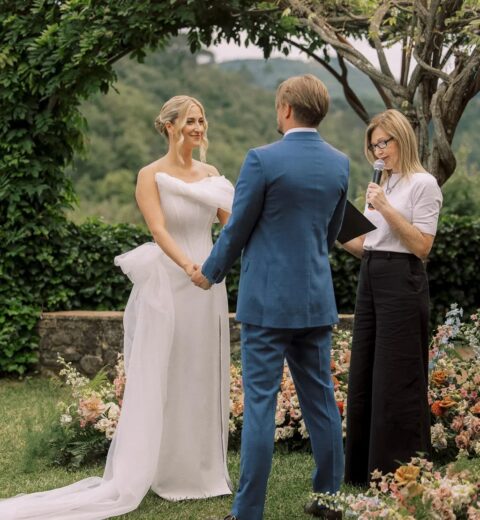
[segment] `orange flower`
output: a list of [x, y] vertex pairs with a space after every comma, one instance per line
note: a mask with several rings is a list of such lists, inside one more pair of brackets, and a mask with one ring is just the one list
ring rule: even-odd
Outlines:
[[471, 409], [471, 411], [473, 414], [480, 415], [480, 401], [478, 401]]
[[452, 407], [456, 406], [457, 403], [449, 396], [446, 396], [444, 399], [439, 402], [442, 409], [446, 410]]
[[330, 364], [331, 371], [335, 371], [337, 367], [336, 368], [336, 363], [334, 359], [331, 359], [331, 366]]
[[336, 376], [332, 375], [332, 380], [334, 387], [335, 390], [338, 389], [340, 383], [339, 382], [339, 381]]
[[431, 412], [436, 416], [441, 416], [443, 415], [445, 411], [441, 406], [441, 401], [435, 401], [431, 406]]
[[336, 403], [337, 405], [341, 416], [343, 416], [344, 412], [344, 402], [342, 401], [337, 401]]
[[436, 386], [442, 386], [446, 383], [447, 375], [446, 371], [442, 370], [436, 370], [432, 372], [431, 379], [432, 383]]
[[404, 486], [415, 481], [420, 473], [420, 468], [416, 466], [400, 466], [395, 472], [394, 477], [399, 486]]

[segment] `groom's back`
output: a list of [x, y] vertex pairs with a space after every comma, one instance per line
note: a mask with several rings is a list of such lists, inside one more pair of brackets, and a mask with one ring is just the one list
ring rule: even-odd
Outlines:
[[263, 209], [244, 250], [237, 316], [240, 321], [268, 327], [300, 328], [327, 325], [338, 321], [328, 256], [328, 244], [337, 237], [331, 237], [332, 229], [338, 230], [339, 222], [331, 222], [339, 217], [334, 212], [347, 191], [349, 165], [347, 157], [323, 141], [316, 132], [301, 131], [289, 133], [280, 141], [249, 152], [257, 155], [265, 180], [265, 189]]

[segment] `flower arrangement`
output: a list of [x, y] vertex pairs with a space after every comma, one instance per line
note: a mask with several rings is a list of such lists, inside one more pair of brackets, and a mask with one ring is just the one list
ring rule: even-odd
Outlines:
[[125, 383], [125, 372], [123, 356], [119, 354], [115, 370], [116, 375], [113, 383], [108, 380], [106, 373], [102, 369], [91, 381], [82, 375], [69, 363], [59, 356], [58, 361], [62, 368], [59, 374], [69, 388], [71, 399], [69, 403], [61, 402], [57, 404], [60, 414], [59, 422], [52, 426], [49, 442], [54, 462], [68, 468], [76, 468], [88, 462], [105, 456], [119, 420]]
[[322, 493], [314, 495], [320, 503], [332, 509], [343, 512], [344, 518], [355, 518], [361, 520], [368, 520], [372, 518], [385, 518], [391, 520], [414, 520], [418, 518], [436, 520], [452, 520], [457, 519], [480, 520], [479, 484], [480, 468], [478, 461], [461, 461], [449, 465], [437, 472], [432, 463], [420, 458], [412, 458], [408, 464], [401, 466], [393, 473], [382, 474], [379, 470], [372, 474], [372, 481], [368, 490], [361, 493], [340, 492], [335, 494]]
[[[275, 418], [275, 441], [277, 445], [292, 449], [300, 449], [308, 446], [307, 440], [309, 436], [303, 418], [294, 384], [288, 365], [285, 363], [278, 397]], [[343, 429], [345, 433], [346, 400], [350, 357], [351, 333], [347, 331], [336, 331], [334, 335], [331, 361], [332, 383], [334, 387], [337, 404], [342, 420]], [[237, 447], [243, 422], [243, 389], [241, 377], [241, 369], [233, 364], [230, 370], [230, 446]]]
[[480, 376], [480, 317], [478, 313], [471, 315], [469, 321], [462, 322], [463, 310], [453, 304], [446, 317], [445, 323], [438, 328], [432, 342], [430, 354], [430, 377], [429, 400], [432, 416], [432, 444], [438, 461], [452, 460], [455, 456], [480, 456], [480, 400], [479, 396]]
[[[463, 311], [453, 304], [446, 317], [445, 323], [439, 327], [432, 341], [430, 352], [430, 378], [429, 399], [432, 416], [432, 441], [434, 453], [434, 461], [444, 463], [451, 462], [457, 457], [478, 457], [480, 453], [480, 403], [478, 391], [480, 380], [480, 312], [473, 314], [468, 322], [462, 323]], [[113, 383], [108, 380], [103, 370], [91, 381], [60, 358], [59, 362], [63, 367], [60, 374], [71, 391], [70, 403], [59, 403], [60, 417], [52, 430], [50, 444], [54, 449], [54, 460], [68, 467], [78, 467], [89, 460], [104, 456], [115, 431], [121, 411], [122, 398], [126, 380], [123, 357], [119, 356], [115, 369], [116, 375]], [[298, 398], [288, 366], [285, 363], [275, 415], [275, 443], [289, 449], [298, 449], [308, 446], [308, 434], [299, 404]], [[348, 381], [351, 346], [351, 332], [334, 330], [331, 363], [332, 382], [345, 436]], [[232, 365], [230, 371], [230, 447], [238, 447], [243, 421], [243, 390], [240, 367]]]

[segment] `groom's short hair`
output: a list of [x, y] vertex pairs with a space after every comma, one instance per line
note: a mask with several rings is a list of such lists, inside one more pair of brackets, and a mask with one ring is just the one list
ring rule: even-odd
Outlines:
[[286, 104], [291, 105], [295, 118], [298, 123], [314, 127], [318, 126], [325, 116], [328, 110], [329, 104], [329, 96], [327, 88], [321, 80], [310, 73], [305, 75], [291, 77], [284, 81], [278, 86], [276, 96], [276, 107]]

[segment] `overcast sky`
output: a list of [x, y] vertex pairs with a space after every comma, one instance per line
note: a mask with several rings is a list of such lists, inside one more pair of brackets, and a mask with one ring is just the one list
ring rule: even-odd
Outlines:
[[[260, 48], [250, 45], [249, 47], [239, 46], [235, 44], [223, 43], [219, 45], [210, 47], [209, 50], [215, 54], [216, 60], [218, 62], [228, 61], [238, 59], [263, 59], [263, 53]], [[386, 51], [386, 55], [393, 73], [397, 76], [400, 74], [401, 59], [400, 55], [401, 47], [397, 45]], [[373, 65], [378, 67], [378, 61], [376, 51], [371, 48], [366, 41], [356, 40], [354, 42], [355, 47], [367, 57]], [[303, 60], [307, 58], [305, 54], [300, 53], [296, 48], [292, 48], [291, 52], [288, 58], [292, 59]], [[276, 51], [272, 53], [272, 57], [286, 57], [283, 53]], [[330, 55], [335, 56], [334, 51]]]

